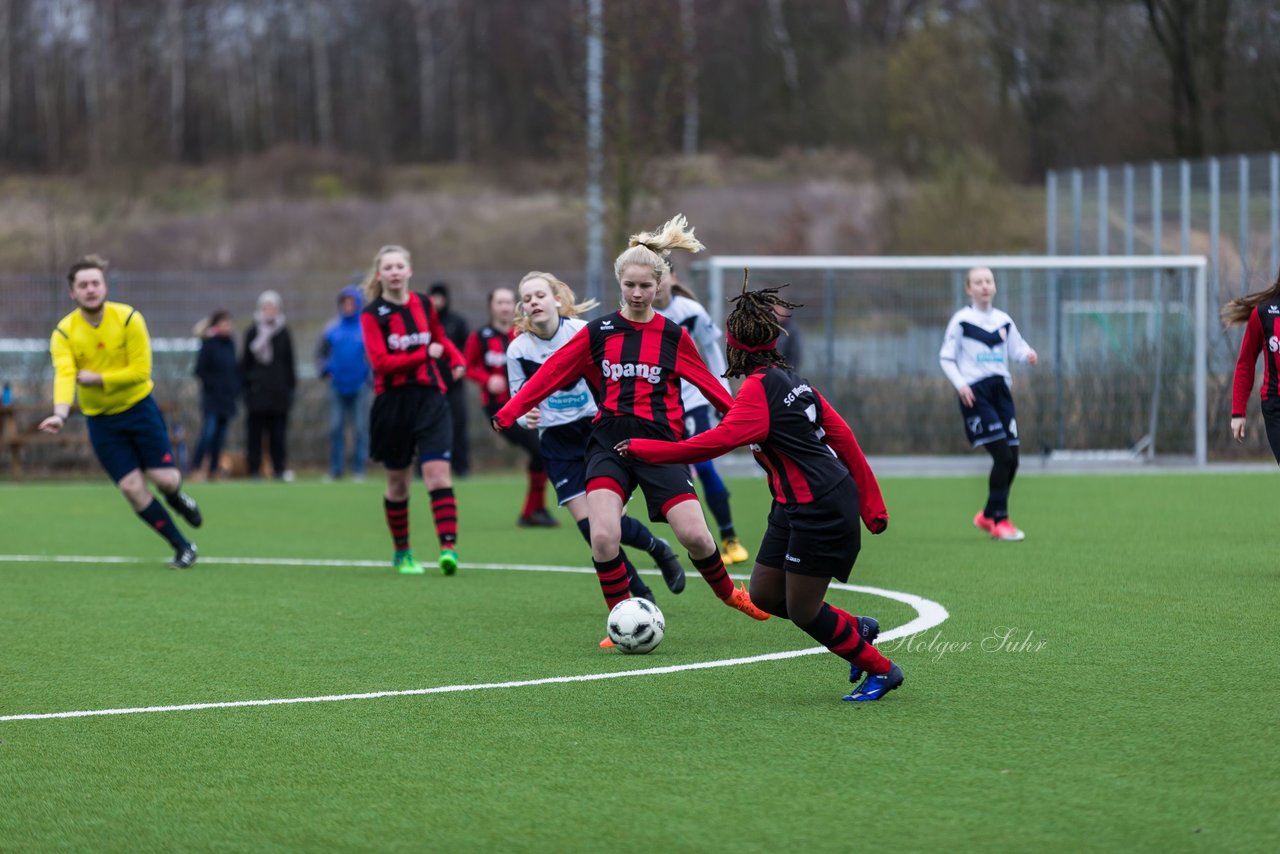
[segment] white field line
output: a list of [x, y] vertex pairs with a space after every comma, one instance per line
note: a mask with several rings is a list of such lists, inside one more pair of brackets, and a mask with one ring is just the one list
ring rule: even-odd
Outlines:
[[[788, 659], [827, 652], [825, 648], [819, 647], [727, 659], [605, 673], [562, 676], [494, 683], [482, 683], [305, 697], [279, 698], [26, 714], [0, 715], [0, 722], [105, 716], [347, 701], [526, 687], [594, 681], [637, 676], [651, 676]], [[945, 621], [949, 615], [943, 605], [913, 594], [872, 587], [832, 582], [833, 589], [883, 597], [904, 603], [916, 610], [918, 616], [906, 624], [881, 632], [879, 639], [885, 641], [920, 633]], [[200, 557], [200, 564], [282, 566], [346, 566], [388, 568], [385, 561], [272, 558], [226, 558]], [[132, 557], [0, 555], [0, 563], [38, 562], [116, 564], [153, 563], [153, 560]], [[594, 570], [577, 567], [524, 564], [464, 563], [459, 568], [510, 571], [534, 571], [594, 574]]]

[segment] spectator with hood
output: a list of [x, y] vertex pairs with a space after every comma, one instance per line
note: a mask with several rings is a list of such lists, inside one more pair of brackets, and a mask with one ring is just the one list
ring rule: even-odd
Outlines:
[[327, 325], [319, 339], [315, 355], [318, 375], [329, 383], [329, 419], [330, 453], [329, 478], [335, 480], [343, 477], [346, 452], [346, 432], [349, 424], [354, 442], [350, 459], [350, 472], [355, 481], [363, 480], [368, 449], [368, 428], [370, 401], [370, 370], [366, 355], [360, 318], [363, 301], [361, 290], [353, 285], [340, 290], [338, 297], [338, 316]]

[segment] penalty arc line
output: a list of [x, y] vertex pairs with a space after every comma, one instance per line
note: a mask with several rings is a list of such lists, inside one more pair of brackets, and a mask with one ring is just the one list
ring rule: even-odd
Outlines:
[[[829, 652], [821, 646], [736, 658], [595, 674], [584, 674], [492, 683], [478, 683], [331, 695], [230, 701], [24, 714], [0, 715], [0, 722], [91, 717], [349, 701], [465, 692], [599, 681], [627, 677], [652, 676], [789, 659]], [[881, 632], [879, 642], [915, 635], [944, 622], [950, 615], [941, 604], [913, 594], [879, 588], [833, 582], [831, 588], [886, 598], [904, 603], [916, 610], [918, 616], [904, 625]], [[201, 558], [204, 564], [253, 565], [372, 566], [385, 569], [386, 562], [290, 559], [286, 558]], [[141, 563], [149, 561], [127, 557], [0, 555], [0, 563], [52, 562], [67, 563]], [[593, 570], [577, 567], [524, 564], [462, 564], [460, 568], [513, 571], [541, 571], [594, 574]]]

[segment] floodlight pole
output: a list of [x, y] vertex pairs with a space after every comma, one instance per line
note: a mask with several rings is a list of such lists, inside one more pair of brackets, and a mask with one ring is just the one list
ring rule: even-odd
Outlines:
[[602, 81], [604, 68], [603, 45], [603, 0], [588, 0], [586, 100], [587, 106], [586, 140], [587, 144], [586, 249], [585, 291], [588, 298], [600, 300], [602, 295], [601, 272], [604, 266], [603, 238], [604, 222], [604, 210], [602, 190], [603, 160], [603, 98]]

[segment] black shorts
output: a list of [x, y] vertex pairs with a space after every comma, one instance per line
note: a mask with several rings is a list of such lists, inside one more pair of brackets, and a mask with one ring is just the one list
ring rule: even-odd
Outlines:
[[446, 397], [435, 388], [413, 384], [388, 389], [374, 399], [370, 417], [370, 459], [383, 463], [389, 469], [405, 469], [416, 461], [420, 464], [428, 461], [451, 458], [452, 438], [452, 420]]
[[1261, 407], [1267, 438], [1278, 464], [1280, 464], [1280, 399], [1266, 399], [1261, 402]]
[[116, 414], [87, 416], [86, 421], [91, 444], [97, 458], [114, 482], [118, 482], [135, 469], [157, 469], [174, 467], [175, 463], [168, 432], [161, 413], [152, 396], [149, 395], [128, 409]]
[[837, 487], [811, 503], [788, 505], [774, 503], [768, 518], [768, 527], [757, 552], [756, 563], [806, 576], [830, 577], [846, 583], [860, 550], [859, 494], [852, 478], [846, 478]]
[[621, 488], [625, 503], [638, 485], [644, 494], [650, 520], [656, 522], [665, 521], [667, 509], [686, 500], [697, 500], [688, 465], [678, 464], [653, 464], [641, 462], [631, 457], [623, 458], [614, 449], [615, 445], [624, 439], [635, 438], [670, 439], [669, 431], [653, 422], [629, 416], [605, 417], [596, 422], [589, 439], [586, 452], [586, 480], [589, 485], [594, 478], [606, 478], [612, 480]]
[[584, 495], [586, 491], [586, 468], [585, 453], [592, 430], [591, 417], [579, 419], [568, 424], [554, 426], [543, 430], [540, 437], [542, 455], [545, 463], [547, 476], [556, 492], [558, 503], [562, 506], [572, 499]]
[[1019, 445], [1015, 408], [1008, 383], [1002, 376], [990, 376], [969, 386], [974, 394], [974, 404], [970, 408], [960, 403], [967, 439], [974, 448], [1005, 439], [1011, 447]]

